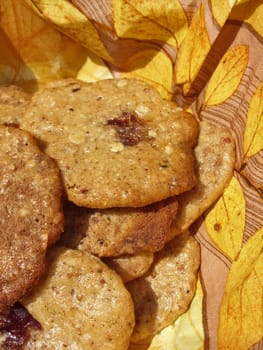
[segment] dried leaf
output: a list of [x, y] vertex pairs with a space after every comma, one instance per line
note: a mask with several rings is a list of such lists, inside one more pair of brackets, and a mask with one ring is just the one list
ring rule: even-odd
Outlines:
[[110, 56], [99, 37], [98, 33], [93, 25], [86, 16], [79, 11], [72, 3], [66, 0], [56, 0], [58, 1], [48, 0], [43, 1], [41, 0], [23, 0], [28, 4], [42, 16], [47, 20], [48, 20], [54, 25], [61, 31], [79, 43], [90, 49], [94, 53], [106, 60], [111, 61], [111, 57]]
[[213, 106], [219, 104], [223, 102], [234, 94], [240, 83], [248, 63], [248, 47], [245, 45], [239, 45], [234, 47], [225, 54], [214, 72], [208, 84], [205, 96], [205, 100], [204, 104], [208, 106]]
[[234, 176], [229, 185], [225, 190], [223, 194], [214, 206], [206, 216], [205, 221], [207, 232], [214, 243], [224, 254], [232, 260], [237, 256], [241, 248], [245, 224], [245, 212], [246, 208], [244, 195], [239, 181]]
[[172, 82], [173, 68], [172, 63], [168, 56], [164, 52], [157, 50], [144, 50], [133, 55], [130, 60], [126, 63], [127, 71], [126, 73], [121, 73], [122, 77], [135, 78], [141, 78], [147, 81], [157, 89], [161, 94], [165, 98], [170, 99], [172, 96]]
[[181, 41], [182, 41], [186, 34], [188, 26], [187, 25], [187, 19], [179, 1], [177, 0], [170, 2], [163, 0], [156, 2], [150, 0], [144, 1], [113, 0], [112, 3], [114, 23], [117, 34], [123, 38], [133, 38], [143, 40], [156, 40], [168, 43], [176, 48]]
[[204, 348], [204, 332], [202, 322], [202, 309], [203, 293], [200, 280], [198, 280], [196, 293], [189, 308], [187, 312], [182, 315], [176, 320], [174, 324], [164, 329], [159, 335], [155, 336], [148, 350], [183, 350], [187, 349], [196, 350], [200, 350]]
[[263, 83], [261, 83], [257, 89], [250, 102], [247, 116], [247, 120], [244, 137], [244, 154], [248, 157], [253, 156], [263, 148]]
[[239, 256], [232, 264], [227, 281], [221, 307], [218, 334], [218, 350], [244, 350], [248, 349], [254, 344], [261, 340], [263, 336], [263, 245], [263, 228], [260, 228], [247, 242], [242, 249]]

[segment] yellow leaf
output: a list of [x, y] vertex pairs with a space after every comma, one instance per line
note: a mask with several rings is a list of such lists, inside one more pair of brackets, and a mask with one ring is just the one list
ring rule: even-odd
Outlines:
[[245, 45], [239, 45], [234, 47], [225, 54], [219, 63], [210, 80], [208, 84], [205, 96], [205, 102], [204, 102], [207, 106], [211, 106], [219, 104], [223, 102], [234, 94], [239, 85], [244, 73], [248, 63], [248, 47]]
[[243, 21], [250, 24], [258, 33], [259, 34], [263, 37], [263, 20], [262, 22], [263, 14], [263, 4], [262, 0], [255, 0], [251, 1], [248, 0], [244, 1], [237, 1], [237, 3], [230, 15], [229, 19]]
[[0, 41], [1, 45], [0, 58], [0, 84], [9, 84], [10, 82], [14, 82], [18, 79], [16, 78], [21, 75], [21, 71], [22, 69], [23, 63], [21, 59], [7, 36], [0, 26]]
[[134, 54], [126, 64], [127, 72], [123, 72], [121, 75], [122, 77], [135, 78], [140, 78], [145, 80], [156, 88], [161, 94], [163, 98], [171, 99], [172, 95], [172, 82], [173, 68], [172, 63], [168, 56], [164, 52], [157, 50], [145, 50]]
[[247, 116], [247, 120], [246, 125], [244, 137], [244, 154], [248, 157], [253, 156], [263, 148], [263, 83], [261, 83], [257, 89], [250, 102]]
[[241, 249], [245, 223], [245, 198], [239, 181], [234, 176], [230, 183], [218, 201], [206, 216], [205, 221], [207, 231], [210, 237], [217, 247], [227, 256], [233, 261]]
[[232, 264], [227, 281], [221, 307], [218, 334], [218, 350], [247, 350], [254, 344], [261, 340], [263, 336], [263, 228], [260, 228], [247, 242], [242, 249], [238, 258]]
[[115, 29], [118, 35], [123, 38], [131, 38], [143, 40], [157, 40], [168, 43], [176, 48], [186, 35], [188, 26], [186, 17], [179, 1], [168, 2], [164, 0], [156, 1], [143, 1], [113, 0], [112, 2], [113, 14]]
[[98, 56], [91, 54], [93, 53], [89, 53], [89, 55], [86, 60], [84, 64], [78, 72], [76, 78], [87, 82], [92, 82], [105, 79], [112, 79], [113, 77], [112, 73], [104, 63], [102, 59], [101, 60]]
[[235, 2], [235, 1], [224, 0], [220, 0], [220, 2], [217, 0], [211, 0], [211, 2], [212, 12], [215, 19], [220, 26], [221, 27], [223, 26]]
[[202, 2], [199, 8], [194, 17], [186, 37], [181, 46], [178, 55], [177, 63], [175, 69], [175, 84], [182, 85], [184, 94], [189, 92], [192, 83], [196, 77], [210, 49], [210, 44], [204, 17], [204, 10]]
[[111, 61], [111, 58], [104, 45], [100, 39], [97, 31], [93, 25], [86, 16], [79, 11], [72, 3], [66, 0], [56, 0], [58, 1], [48, 0], [43, 1], [41, 0], [23, 0], [28, 4], [41, 15], [41, 16], [55, 25], [57, 29], [58, 29], [70, 37], [104, 59]]
[[200, 350], [204, 348], [204, 332], [202, 318], [202, 311], [203, 293], [200, 280], [198, 280], [196, 293], [188, 310], [176, 320], [174, 324], [166, 328], [160, 332], [160, 334], [154, 337], [148, 350], [184, 350], [188, 349], [195, 350]]
[[[87, 50], [60, 33], [54, 28], [48, 24], [33, 11], [22, 1], [8, 0], [0, 0], [0, 7], [2, 14], [0, 21], [6, 36], [9, 39], [20, 58], [20, 64], [12, 78], [10, 74], [10, 82], [15, 83], [19, 82], [19, 84], [30, 82], [40, 82], [62, 78], [70, 76], [75, 76], [86, 60], [87, 54]], [[8, 42], [0, 42], [5, 46]], [[6, 51], [6, 46], [1, 48]]]

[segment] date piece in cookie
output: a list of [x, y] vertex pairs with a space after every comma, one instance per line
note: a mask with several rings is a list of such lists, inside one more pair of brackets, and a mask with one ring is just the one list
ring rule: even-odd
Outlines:
[[117, 256], [125, 254], [137, 254], [143, 251], [152, 252], [160, 250], [164, 245], [168, 238], [172, 221], [176, 216], [177, 206], [177, 202], [175, 198], [169, 199], [140, 208], [114, 208], [110, 209], [94, 210], [82, 207], [82, 209], [69, 202], [65, 204], [64, 208], [65, 220], [65, 231], [61, 240], [64, 245], [71, 248], [75, 248], [95, 254], [102, 257], [113, 256]]
[[19, 126], [21, 118], [22, 118], [29, 103], [32, 96], [19, 87], [14, 85], [9, 86], [0, 86], [0, 124], [11, 126]]
[[167, 326], [174, 322], [176, 318], [186, 311], [194, 295], [196, 286], [197, 274], [200, 263], [200, 250], [199, 245], [191, 235], [187, 232], [180, 235], [170, 242], [159, 252], [155, 254], [154, 261], [149, 271], [142, 277], [127, 283], [126, 285], [132, 296], [134, 302], [136, 323], [133, 334], [131, 338], [131, 343], [145, 344], [149, 343], [154, 335]]
[[0, 311], [11, 305], [25, 294], [38, 280], [43, 271], [47, 245], [57, 239], [63, 230], [63, 219], [62, 208], [60, 199], [62, 191], [62, 187], [58, 168], [53, 161], [39, 149], [33, 137], [26, 132], [12, 127], [0, 126], [0, 237], [1, 241], [0, 250]]
[[203, 120], [200, 124], [200, 132], [197, 146], [195, 152], [197, 167], [197, 183], [193, 189], [187, 192], [177, 196], [178, 204], [178, 211], [175, 220], [173, 221], [170, 239], [188, 229], [193, 222], [218, 199], [219, 196], [223, 193], [224, 189], [228, 184], [232, 176], [235, 162], [235, 145], [230, 133], [226, 128], [212, 124]]
[[49, 349], [58, 350], [62, 349], [95, 350], [101, 349], [108, 350], [124, 350], [128, 348], [130, 338], [134, 325], [134, 309], [132, 300], [120, 277], [103, 263], [100, 259], [90, 254], [75, 250], [66, 249], [62, 247], [51, 251], [48, 255], [48, 264], [47, 274], [40, 284], [32, 291], [31, 295], [22, 300], [23, 305], [27, 308], [34, 318], [39, 321], [43, 329], [31, 332], [31, 337], [23, 349]]
[[198, 124], [192, 115], [176, 107], [174, 103], [162, 99], [158, 92], [144, 82], [137, 80], [120, 79], [104, 80], [93, 83], [87, 83], [70, 79], [66, 85], [65, 81], [59, 86], [45, 88], [35, 94], [23, 121], [22, 128], [28, 130], [38, 138], [48, 155], [55, 159], [62, 173], [65, 188], [69, 200], [80, 206], [96, 208], [125, 207], [141, 207], [191, 189], [195, 185], [194, 161], [193, 148], [196, 144], [198, 133]]

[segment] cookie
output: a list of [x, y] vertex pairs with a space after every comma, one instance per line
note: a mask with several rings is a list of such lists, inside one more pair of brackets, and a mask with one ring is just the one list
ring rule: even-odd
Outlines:
[[104, 258], [103, 260], [109, 267], [117, 272], [125, 283], [129, 281], [133, 280], [142, 276], [148, 271], [152, 263], [154, 258], [154, 254], [150, 252], [146, 252], [135, 255], [125, 255], [113, 258]]
[[61, 349], [96, 350], [100, 349], [113, 350], [127, 349], [134, 324], [134, 310], [131, 298], [120, 277], [97, 258], [87, 253], [63, 248], [50, 250], [48, 257], [48, 264], [47, 274], [40, 284], [33, 290], [31, 295], [22, 300], [23, 304], [33, 316], [42, 325], [42, 330], [31, 331], [31, 337], [23, 349]]
[[43, 271], [47, 245], [57, 239], [63, 230], [63, 218], [61, 202], [62, 187], [58, 168], [52, 160], [39, 149], [36, 142], [31, 135], [26, 132], [13, 127], [0, 126], [0, 219], [0, 235], [1, 239], [0, 252], [0, 311], [10, 305], [23, 296], [28, 289], [37, 282]]
[[232, 177], [235, 161], [235, 145], [230, 133], [226, 128], [212, 124], [203, 120], [200, 124], [200, 132], [197, 146], [195, 152], [197, 167], [197, 183], [195, 187], [188, 192], [182, 194], [177, 197], [178, 203], [178, 213], [172, 225], [170, 239], [188, 229], [193, 222], [206, 210], [214, 203], [223, 192]]
[[132, 343], [138, 343], [146, 344], [150, 342], [153, 336], [165, 327], [173, 323], [177, 317], [186, 311], [195, 293], [197, 274], [200, 263], [200, 250], [199, 245], [191, 235], [187, 232], [180, 235], [166, 245], [163, 250], [155, 254], [154, 261], [149, 271], [142, 277], [127, 283], [126, 286], [131, 294], [134, 303], [136, 324], [131, 339]]
[[198, 133], [198, 124], [193, 116], [176, 107], [172, 102], [163, 100], [157, 91], [144, 82], [137, 80], [119, 79], [104, 80], [93, 83], [87, 83], [70, 79], [68, 83], [63, 82], [59, 88], [56, 86], [42, 89], [34, 95], [21, 125], [23, 129], [27, 130], [37, 137], [48, 155], [55, 159], [62, 173], [65, 189], [69, 200], [80, 206], [95, 208], [128, 207], [141, 207], [191, 189], [195, 183], [193, 148], [196, 144]]
[[117, 208], [98, 210], [93, 210], [82, 207], [78, 207], [70, 203], [65, 204], [64, 208], [65, 220], [65, 231], [61, 240], [62, 244], [68, 247], [75, 248], [92, 253], [99, 256], [119, 256], [125, 254], [137, 254], [143, 251], [152, 252], [160, 250], [164, 245], [168, 238], [169, 233], [172, 220], [175, 218], [177, 209], [177, 200], [174, 198], [163, 201], [141, 208]]
[[20, 87], [13, 85], [8, 86], [0, 86], [0, 124], [11, 126], [19, 126], [20, 122], [31, 99], [31, 95], [26, 92]]

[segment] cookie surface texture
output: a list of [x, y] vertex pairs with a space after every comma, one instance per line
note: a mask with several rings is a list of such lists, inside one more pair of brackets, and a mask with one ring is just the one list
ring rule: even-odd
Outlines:
[[46, 250], [48, 243], [57, 239], [63, 230], [63, 217], [60, 199], [62, 191], [62, 187], [58, 169], [53, 161], [39, 149], [33, 137], [24, 131], [11, 127], [0, 126], [0, 219], [0, 235], [1, 239], [0, 252], [0, 310], [13, 303], [24, 295], [27, 290], [36, 283], [44, 268]]
[[170, 232], [170, 227], [173, 219], [175, 218], [177, 209], [177, 200], [174, 198], [166, 200], [141, 208], [117, 208], [98, 210], [91, 210], [83, 207], [81, 208], [69, 203], [64, 206], [65, 220], [65, 232], [62, 237], [63, 244], [71, 248], [75, 248], [92, 253], [102, 257], [111, 256], [119, 256], [125, 254], [137, 254], [143, 252], [154, 252], [159, 250], [164, 246]]
[[24, 349], [49, 349], [58, 350], [62, 349], [95, 350], [101, 349], [114, 350], [127, 349], [134, 324], [134, 311], [131, 298], [119, 276], [105, 265], [100, 259], [80, 251], [59, 248], [51, 251], [48, 256], [48, 273], [43, 281], [34, 290], [31, 295], [21, 302], [40, 323], [44, 329], [32, 332], [31, 337]]
[[144, 82], [137, 80], [120, 79], [104, 80], [93, 83], [86, 83], [70, 79], [68, 84], [62, 83], [60, 87], [55, 86], [44, 89], [35, 94], [23, 121], [22, 128], [28, 130], [39, 139], [47, 154], [56, 160], [63, 176], [65, 189], [69, 200], [80, 206], [96, 208], [125, 207], [141, 207], [191, 189], [195, 183], [193, 148], [196, 142], [198, 133], [198, 125], [194, 117], [178, 108], [171, 102], [163, 100], [157, 91]]
[[131, 338], [131, 343], [150, 343], [153, 336], [165, 327], [173, 323], [177, 317], [186, 311], [194, 295], [197, 277], [197, 273], [200, 263], [200, 251], [199, 244], [187, 233], [183, 233], [170, 242], [159, 252], [155, 254], [154, 261], [149, 271], [142, 277], [127, 283], [126, 285], [132, 296], [134, 302], [136, 323], [133, 334]]
[[19, 87], [14, 85], [8, 86], [0, 86], [0, 124], [12, 126], [17, 125], [15, 126], [20, 126], [20, 121], [24, 114], [29, 103], [31, 98], [30, 94], [29, 94]]

